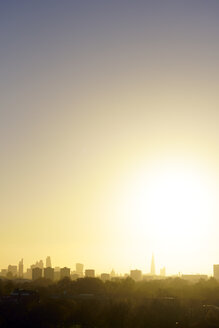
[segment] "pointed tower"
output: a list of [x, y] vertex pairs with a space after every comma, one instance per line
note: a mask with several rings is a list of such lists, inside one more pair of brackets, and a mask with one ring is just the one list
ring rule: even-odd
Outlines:
[[155, 267], [154, 254], [152, 254], [151, 267], [151, 275], [155, 276], [156, 275], [155, 271]]

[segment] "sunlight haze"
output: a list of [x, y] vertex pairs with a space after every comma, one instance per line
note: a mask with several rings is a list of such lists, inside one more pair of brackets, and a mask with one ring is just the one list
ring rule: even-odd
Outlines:
[[0, 171], [1, 220], [0, 241], [1, 250], [0, 269], [15, 263], [22, 257], [26, 267], [49, 254], [56, 265], [73, 267], [76, 262], [83, 263], [86, 268], [95, 268], [97, 272], [109, 272], [114, 268], [115, 272], [124, 273], [137, 268], [146, 273], [150, 272], [151, 257], [154, 252], [156, 273], [165, 265], [168, 274], [189, 273], [203, 273], [212, 275], [213, 263], [219, 263], [218, 239], [219, 163], [219, 99], [218, 94], [219, 76], [218, 65], [219, 49], [218, 38], [219, 26], [218, 21], [219, 1], [167, 1], [165, 5], [158, 1], [56, 1], [22, 1], [0, 2], [1, 69], [0, 92], [0, 148], [1, 152]]

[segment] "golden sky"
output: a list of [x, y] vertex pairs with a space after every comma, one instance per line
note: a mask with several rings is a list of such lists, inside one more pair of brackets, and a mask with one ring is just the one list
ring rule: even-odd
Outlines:
[[2, 200], [0, 210], [1, 226], [0, 235], [1, 257], [0, 264], [1, 268], [17, 262], [22, 256], [27, 266], [39, 259], [51, 256], [55, 265], [74, 267], [75, 262], [83, 262], [86, 268], [94, 268], [99, 272], [115, 270], [124, 273], [135, 267], [149, 273], [151, 256], [154, 251], [157, 274], [160, 267], [165, 265], [169, 274], [201, 272], [211, 274], [213, 263], [219, 263], [218, 242], [219, 137], [218, 58], [219, 53], [218, 38], [219, 27], [218, 18], [219, 6], [217, 1], [188, 1], [184, 3], [141, 1], [132, 2], [118, 1], [83, 1], [83, 5], [75, 1], [54, 1], [52, 7], [50, 1], [22, 1], [17, 4], [0, 4], [0, 35], [2, 45], [0, 63], [1, 74], [0, 145], [1, 152], [0, 173], [1, 180], [0, 195]]

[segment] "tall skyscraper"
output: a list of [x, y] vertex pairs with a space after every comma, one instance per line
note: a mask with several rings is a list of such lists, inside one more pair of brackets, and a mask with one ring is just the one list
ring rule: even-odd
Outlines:
[[50, 267], [48, 267], [44, 269], [44, 278], [49, 279], [52, 281], [54, 280], [54, 269]]
[[70, 268], [64, 267], [65, 268], [61, 268], [60, 271], [60, 279], [62, 279], [66, 277], [70, 278]]
[[47, 256], [46, 261], [46, 268], [51, 267], [52, 267], [51, 262], [51, 257], [49, 256]]
[[78, 274], [81, 278], [83, 275], [83, 266], [84, 268], [83, 264], [79, 263], [76, 263], [76, 274]]
[[155, 271], [155, 267], [154, 254], [152, 254], [151, 267], [151, 275], [154, 275], [152, 276], [156, 275]]
[[36, 280], [42, 278], [42, 269], [38, 267], [36, 267], [32, 269], [32, 280]]
[[22, 258], [19, 262], [18, 269], [18, 274], [21, 279], [23, 276], [23, 260]]
[[40, 261], [36, 261], [36, 263], [31, 265], [31, 269], [35, 268], [39, 268], [43, 270], [44, 267], [43, 262], [41, 259]]
[[35, 267], [37, 267], [43, 269], [44, 265], [42, 260], [38, 261], [37, 261], [35, 265]]

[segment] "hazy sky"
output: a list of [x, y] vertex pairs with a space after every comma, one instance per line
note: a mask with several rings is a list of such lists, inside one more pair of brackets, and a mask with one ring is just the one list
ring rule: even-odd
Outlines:
[[158, 1], [52, 0], [0, 1], [0, 174], [1, 218], [0, 241], [1, 250], [0, 267], [15, 264], [23, 256], [25, 266], [50, 254], [54, 264], [73, 266], [75, 262], [83, 262], [86, 268], [95, 268], [100, 272], [112, 270], [127, 272], [133, 267], [149, 272], [152, 252], [154, 252], [157, 272], [161, 266], [166, 265], [167, 273], [184, 272], [198, 272], [211, 273], [213, 263], [219, 263], [218, 219], [219, 159], [219, 19], [219, 0]]

